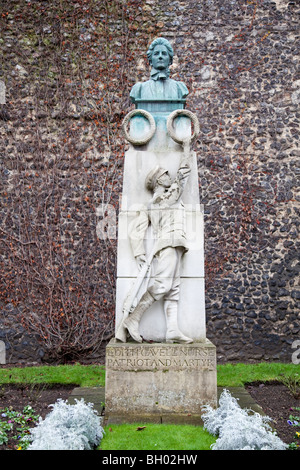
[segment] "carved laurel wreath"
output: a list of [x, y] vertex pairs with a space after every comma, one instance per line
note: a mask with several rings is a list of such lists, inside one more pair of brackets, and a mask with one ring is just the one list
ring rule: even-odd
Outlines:
[[[155, 133], [156, 127], [155, 121], [153, 117], [148, 111], [135, 109], [127, 114], [124, 119], [122, 125], [123, 132], [127, 140], [134, 145], [138, 146], [147, 144], [148, 143]], [[144, 117], [149, 121], [150, 127], [149, 131], [144, 138], [142, 138], [136, 139], [131, 136], [127, 130], [127, 128], [128, 124], [132, 117], [137, 116], [135, 115], [139, 115]]]
[[[177, 109], [170, 114], [167, 120], [167, 129], [170, 136], [174, 141], [180, 144], [182, 144], [187, 141], [191, 143], [196, 139], [200, 132], [200, 128], [198, 119], [196, 115], [190, 111], [189, 110], [181, 109]], [[189, 117], [191, 120], [194, 126], [193, 132], [191, 136], [191, 137], [183, 139], [178, 138], [176, 135], [173, 125], [174, 120], [179, 116], [182, 116]]]
[[[156, 130], [156, 126], [155, 121], [153, 117], [148, 111], [140, 109], [135, 109], [128, 113], [123, 120], [122, 127], [124, 135], [127, 141], [134, 145], [139, 146], [144, 145], [150, 141], [154, 134]], [[170, 136], [174, 141], [180, 144], [184, 144], [186, 141], [193, 142], [199, 134], [200, 130], [199, 122], [197, 116], [189, 110], [179, 109], [172, 112], [169, 116], [167, 120], [167, 129]], [[131, 136], [127, 129], [129, 123], [132, 118], [138, 115], [143, 116], [149, 121], [150, 127], [148, 132], [144, 138], [135, 139]], [[184, 116], [190, 118], [194, 127], [192, 135], [188, 138], [182, 139], [178, 138], [175, 132], [173, 125], [174, 120], [179, 116]]]

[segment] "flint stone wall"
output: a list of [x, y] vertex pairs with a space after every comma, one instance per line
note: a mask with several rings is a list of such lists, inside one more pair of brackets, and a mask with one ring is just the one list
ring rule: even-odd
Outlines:
[[[216, 345], [218, 361], [291, 360], [293, 342], [300, 337], [299, 316], [300, 299], [299, 280], [299, 124], [300, 78], [297, 69], [299, 61], [299, 2], [284, 0], [269, 1], [219, 0], [188, 1], [148, 0], [139, 6], [133, 27], [137, 45], [140, 37], [164, 36], [172, 42], [176, 54], [171, 76], [184, 81], [190, 90], [187, 108], [197, 113], [201, 126], [201, 135], [195, 149], [198, 154], [200, 199], [205, 208], [206, 303], [207, 337]], [[73, 143], [77, 158], [61, 157], [61, 171], [68, 182], [66, 204], [86, 190], [83, 182], [71, 179], [80, 172], [92, 177], [108, 164], [109, 152], [90, 152], [89, 147], [97, 137], [94, 126], [80, 127], [86, 120], [85, 110], [72, 104], [72, 94], [77, 85], [70, 83], [69, 111], [56, 109], [49, 114], [33, 105], [35, 84], [52, 87], [53, 72], [48, 74], [46, 66], [40, 71], [35, 67], [42, 62], [43, 51], [56, 50], [54, 19], [48, 11], [47, 30], [43, 29], [43, 42], [36, 43], [26, 30], [31, 18], [14, 18], [14, 11], [20, 12], [20, 5], [14, 0], [10, 20], [2, 31], [0, 44], [4, 57], [0, 78], [6, 85], [6, 100], [13, 99], [13, 105], [2, 109], [0, 152], [3, 190], [12, 195], [11, 179], [17, 170], [13, 162], [22, 151], [25, 168], [21, 177], [26, 185], [31, 183], [25, 172], [48, 172], [55, 159], [49, 150], [53, 143], [59, 144], [58, 129], [62, 125], [77, 123], [79, 133]], [[6, 357], [9, 362], [30, 359], [40, 361], [44, 350], [17, 324], [14, 309], [1, 303], [0, 338], [6, 342]], [[45, 164], [34, 159], [36, 137], [23, 139], [28, 127], [33, 131], [37, 122], [40, 129], [39, 151], [45, 156]], [[113, 192], [118, 196], [122, 182], [122, 163], [118, 160], [114, 177], [115, 184]], [[149, 70], [144, 56], [138, 60], [137, 78], [147, 79]], [[114, 305], [114, 293], [110, 283], [101, 283], [103, 297]], [[91, 208], [91, 222], [80, 236], [91, 237], [95, 230], [94, 213]], [[77, 238], [79, 219], [68, 219], [65, 212], [65, 221]], [[87, 22], [82, 28], [80, 41], [85, 41], [88, 34], [93, 34], [92, 26]], [[28, 60], [22, 69], [18, 48], [23, 49]], [[4, 221], [7, 201], [4, 197], [1, 212]], [[119, 25], [112, 22], [108, 27], [117, 34]], [[99, 279], [105, 277], [105, 270], [99, 266]], [[67, 54], [61, 59], [67, 63]], [[135, 79], [128, 86], [128, 92]]]

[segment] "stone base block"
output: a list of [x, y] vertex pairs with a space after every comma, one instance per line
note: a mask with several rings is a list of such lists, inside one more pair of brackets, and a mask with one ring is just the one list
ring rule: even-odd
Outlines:
[[121, 343], [112, 338], [106, 349], [105, 420], [108, 423], [135, 422], [160, 422], [201, 424], [202, 405], [217, 406], [216, 347], [208, 340], [187, 344], [145, 343]]

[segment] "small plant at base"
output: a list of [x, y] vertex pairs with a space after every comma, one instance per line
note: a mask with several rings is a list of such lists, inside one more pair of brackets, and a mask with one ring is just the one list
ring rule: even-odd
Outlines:
[[19, 444], [15, 447], [19, 450], [23, 450], [27, 448], [29, 444], [27, 437], [30, 432], [30, 428], [36, 423], [39, 418], [35, 413], [31, 406], [27, 405], [24, 408], [22, 413], [16, 411], [11, 408], [0, 409], [0, 445], [8, 443], [9, 437], [13, 432], [13, 431], [18, 433], [11, 438], [17, 440]]
[[283, 384], [287, 387], [293, 396], [293, 397], [297, 399], [300, 398], [300, 377], [296, 372], [295, 374], [284, 376], [282, 373], [282, 377], [280, 379]]
[[[294, 411], [299, 412], [299, 414], [298, 416], [290, 415], [289, 417], [288, 424], [295, 427], [299, 429], [299, 431], [296, 431], [294, 437], [299, 441], [300, 439], [300, 407], [295, 407], [297, 408], [291, 408], [291, 411]], [[291, 450], [295, 450], [299, 448], [299, 444], [298, 444], [295, 442], [294, 442], [290, 444], [289, 447]]]
[[86, 404], [83, 399], [77, 400], [74, 406], [60, 399], [54, 405], [50, 405], [53, 409], [45, 418], [44, 420], [40, 418], [38, 425], [31, 430], [31, 436], [27, 439], [32, 441], [27, 450], [91, 450], [100, 444], [104, 431], [101, 425], [101, 419], [90, 403]]
[[8, 440], [7, 432], [11, 431], [12, 427], [12, 425], [8, 423], [4, 422], [0, 422], [0, 445], [5, 444], [7, 444]]
[[268, 423], [272, 418], [255, 413], [251, 410], [242, 409], [235, 398], [231, 396], [230, 391], [224, 390], [219, 399], [219, 406], [216, 410], [209, 406], [204, 406], [204, 416], [203, 414], [204, 428], [210, 433], [219, 437], [212, 446], [212, 450], [286, 450], [288, 446], [273, 432], [271, 427]]

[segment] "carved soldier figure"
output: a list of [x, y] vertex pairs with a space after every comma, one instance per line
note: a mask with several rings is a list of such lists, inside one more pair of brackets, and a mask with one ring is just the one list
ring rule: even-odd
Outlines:
[[144, 244], [144, 239], [147, 228], [151, 224], [155, 239], [151, 269], [151, 279], [146, 291], [133, 311], [123, 322], [122, 326], [126, 328], [133, 339], [138, 342], [142, 341], [139, 331], [139, 323], [144, 312], [156, 301], [162, 298], [164, 303], [164, 309], [167, 327], [166, 334], [166, 342], [191, 343], [193, 340], [185, 336], [178, 328], [178, 306], [180, 287], [180, 267], [182, 255], [188, 250], [185, 229], [185, 209], [181, 197], [191, 170], [187, 159], [183, 158], [173, 183], [167, 170], [159, 167], [154, 168], [148, 175], [146, 179], [146, 188], [154, 193], [149, 203], [148, 211], [141, 211], [131, 226], [129, 235], [134, 256], [140, 268], [146, 263], [146, 254]]

